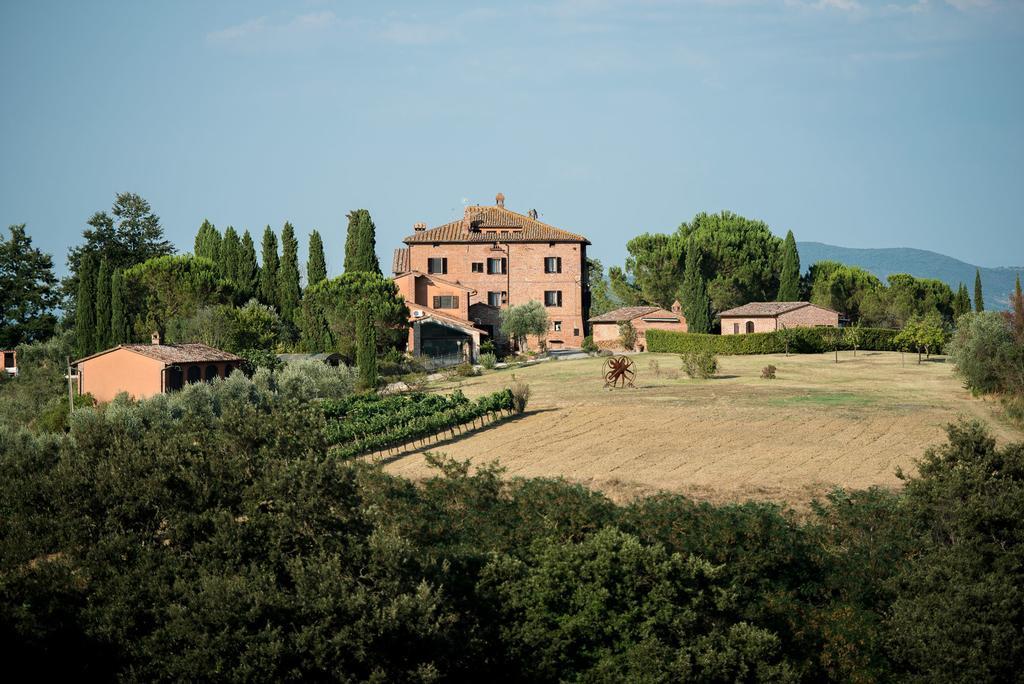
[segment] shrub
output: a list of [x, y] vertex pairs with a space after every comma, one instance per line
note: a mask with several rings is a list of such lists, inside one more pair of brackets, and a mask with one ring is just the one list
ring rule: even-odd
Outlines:
[[468, 362], [457, 365], [454, 373], [460, 377], [472, 377], [480, 375], [480, 371]]
[[480, 354], [496, 354], [497, 352], [496, 346], [493, 340], [489, 339], [480, 344]]
[[776, 366], [769, 364], [762, 369], [761, 374], [761, 379], [770, 379], [768, 380], [776, 379]]
[[652, 375], [656, 378], [660, 378], [660, 363], [655, 359], [651, 359], [648, 364], [648, 368]]
[[1011, 331], [1000, 314], [995, 312], [966, 313], [958, 319], [958, 327], [949, 346], [950, 355], [956, 366], [956, 370], [963, 380], [966, 387], [977, 393], [1001, 392], [1006, 390], [1005, 373], [1008, 357], [1014, 344]]
[[598, 351], [598, 347], [594, 342], [592, 335], [586, 335], [581, 346], [581, 350], [589, 354]]
[[718, 364], [716, 355], [709, 351], [699, 351], [695, 352], [688, 352], [681, 355], [683, 369], [690, 378], [700, 378], [705, 379], [714, 376], [718, 369]]
[[514, 412], [520, 414], [524, 412], [530, 396], [530, 389], [528, 384], [519, 380], [515, 380], [510, 388], [512, 393]]
[[497, 362], [497, 358], [495, 354], [489, 352], [480, 354], [479, 361], [481, 366], [486, 369], [490, 370], [494, 368]]
[[316, 360], [302, 360], [287, 364], [276, 376], [278, 392], [286, 397], [301, 401], [309, 401], [315, 399], [339, 398], [355, 392], [356, 376], [352, 369], [343, 365], [333, 367]]

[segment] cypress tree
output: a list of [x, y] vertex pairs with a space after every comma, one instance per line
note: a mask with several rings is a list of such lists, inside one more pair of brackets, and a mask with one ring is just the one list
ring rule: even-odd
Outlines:
[[966, 285], [961, 282], [954, 297], [952, 306], [953, 310], [954, 320], [965, 313], [969, 312], [971, 308], [971, 303], [969, 294]]
[[240, 298], [247, 301], [256, 295], [259, 287], [259, 278], [260, 274], [253, 239], [247, 229], [241, 239], [239, 266], [236, 284], [240, 294]]
[[709, 333], [711, 328], [710, 300], [707, 294], [705, 281], [701, 269], [701, 258], [700, 247], [692, 240], [686, 251], [685, 265], [681, 304], [687, 324], [687, 331], [697, 333]]
[[110, 329], [111, 333], [110, 344], [112, 346], [128, 342], [130, 338], [128, 326], [123, 276], [121, 271], [116, 271], [113, 275], [111, 281], [111, 322]]
[[780, 283], [777, 297], [777, 301], [784, 302], [795, 301], [799, 300], [800, 272], [799, 256], [795, 239], [791, 230], [787, 234], [784, 242], [781, 266]]
[[112, 334], [111, 327], [111, 307], [112, 303], [111, 290], [111, 274], [108, 260], [104, 257], [100, 263], [96, 284], [95, 299], [96, 315], [96, 350], [108, 349], [111, 345]]
[[218, 263], [220, 258], [220, 252], [222, 239], [219, 231], [208, 220], [204, 220], [198, 231], [194, 247], [194, 256], [206, 258]]
[[278, 305], [282, 318], [287, 321], [293, 321], [300, 304], [301, 295], [299, 270], [298, 265], [298, 244], [294, 234], [294, 227], [286, 221], [283, 228], [281, 239], [282, 253], [278, 275]]
[[76, 351], [79, 358], [87, 356], [96, 350], [96, 299], [95, 292], [97, 276], [95, 256], [91, 253], [87, 253], [82, 256], [78, 271], [79, 283], [76, 301], [76, 323], [75, 327], [76, 341]]
[[378, 373], [376, 351], [376, 331], [372, 315], [368, 306], [359, 306], [356, 315], [356, 338], [357, 342], [356, 361], [359, 374], [359, 381], [361, 386], [366, 389], [376, 388], [378, 380]]
[[260, 298], [265, 305], [278, 306], [278, 270], [279, 266], [278, 245], [276, 235], [268, 224], [265, 230], [262, 240], [262, 265], [260, 275], [259, 292]]
[[980, 276], [980, 271], [976, 268], [976, 275], [974, 289], [975, 310], [978, 312], [984, 311], [984, 302], [982, 288], [982, 284]]
[[375, 227], [368, 211], [364, 209], [359, 209], [348, 214], [348, 225], [345, 250], [344, 271], [349, 272], [363, 271], [381, 274], [380, 267], [375, 250]]
[[327, 279], [327, 271], [323, 243], [320, 234], [315, 230], [309, 235], [309, 251], [307, 265], [307, 287]]
[[220, 258], [217, 263], [222, 277], [231, 281], [235, 291], [235, 303], [243, 303], [242, 294], [239, 290], [238, 281], [241, 270], [241, 243], [238, 235], [234, 228], [230, 226], [225, 229], [220, 249]]

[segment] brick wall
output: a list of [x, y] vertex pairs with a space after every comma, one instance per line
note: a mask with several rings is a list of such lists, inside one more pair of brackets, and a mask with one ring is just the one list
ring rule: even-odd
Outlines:
[[[636, 349], [642, 351], [647, 349], [646, 331], [653, 329], [666, 330], [676, 332], [687, 332], [687, 325], [684, 317], [678, 316], [679, 320], [675, 322], [663, 321], [645, 321], [643, 316], [636, 318], [631, 321], [637, 333]], [[592, 333], [595, 344], [601, 348], [616, 350], [622, 350], [621, 337], [618, 323], [592, 323]], [[664, 310], [650, 315], [645, 318], [666, 318], [672, 316], [670, 312]]]
[[[585, 334], [584, 315], [584, 284], [585, 245], [578, 243], [496, 243], [469, 243], [410, 244], [410, 269], [424, 272], [428, 272], [428, 259], [435, 257], [447, 259], [447, 273], [437, 275], [477, 290], [469, 299], [469, 305], [488, 302], [488, 292], [504, 293], [502, 306], [519, 305], [533, 300], [545, 303], [545, 291], [562, 291], [561, 306], [546, 307], [551, 327], [547, 338], [552, 347], [580, 347]], [[506, 274], [487, 274], [487, 262], [489, 258], [506, 259]], [[561, 257], [561, 273], [545, 273], [545, 257]], [[473, 272], [473, 263], [482, 264], [482, 272]], [[536, 348], [537, 340], [530, 340], [530, 346]], [[554, 330], [556, 322], [560, 323], [561, 331]]]
[[[734, 334], [744, 334], [747, 332], [772, 332], [776, 330], [776, 319], [772, 317], [723, 317], [721, 320], [721, 334], [725, 335]], [[753, 330], [747, 330], [746, 326], [749, 321], [753, 323]]]

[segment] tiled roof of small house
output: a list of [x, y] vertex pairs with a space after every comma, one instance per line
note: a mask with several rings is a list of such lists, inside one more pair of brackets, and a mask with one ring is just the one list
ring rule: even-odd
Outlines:
[[241, 358], [235, 355], [209, 346], [201, 343], [187, 343], [183, 344], [126, 344], [121, 347], [139, 354], [167, 363], [194, 363], [224, 361], [241, 361]]
[[404, 273], [410, 270], [410, 250], [407, 248], [399, 248], [394, 250], [393, 259], [392, 272], [396, 275]]
[[631, 307], [624, 307], [590, 318], [588, 322], [597, 323], [615, 323], [629, 321], [656, 312], [664, 311], [661, 307], [651, 306], [633, 306]]
[[[533, 217], [515, 212], [500, 206], [489, 206], [473, 205], [465, 208], [463, 219], [456, 220], [431, 229], [417, 231], [403, 240], [406, 244], [425, 243], [524, 242], [574, 242], [590, 244], [589, 240], [583, 236], [563, 230], [542, 222]], [[499, 229], [499, 233], [492, 233], [487, 230]]]
[[724, 311], [719, 314], [720, 317], [773, 317], [811, 305], [810, 302], [802, 301], [795, 302], [753, 302], [731, 309]]

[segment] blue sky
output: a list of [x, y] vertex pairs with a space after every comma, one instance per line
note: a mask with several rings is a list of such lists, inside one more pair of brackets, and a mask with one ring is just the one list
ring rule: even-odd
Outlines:
[[588, 235], [605, 265], [623, 261], [626, 240], [642, 231], [669, 231], [699, 211], [731, 210], [767, 221], [777, 233], [853, 247], [910, 246], [935, 250], [986, 266], [1024, 264], [1020, 200], [1024, 192], [1024, 4], [1018, 0], [567, 0], [499, 4], [347, 2], [5, 2], [0, 7], [0, 225], [26, 222], [31, 236], [61, 264], [92, 212], [109, 207], [116, 192], [131, 190], [149, 199], [178, 249], [187, 250], [202, 219], [253, 231], [290, 220], [302, 236], [315, 227], [324, 235], [331, 273], [340, 271], [346, 212], [367, 207], [375, 219], [382, 262], [418, 220], [434, 225], [461, 214], [462, 203], [490, 203], [500, 190], [513, 210], [537, 208], [546, 222]]

